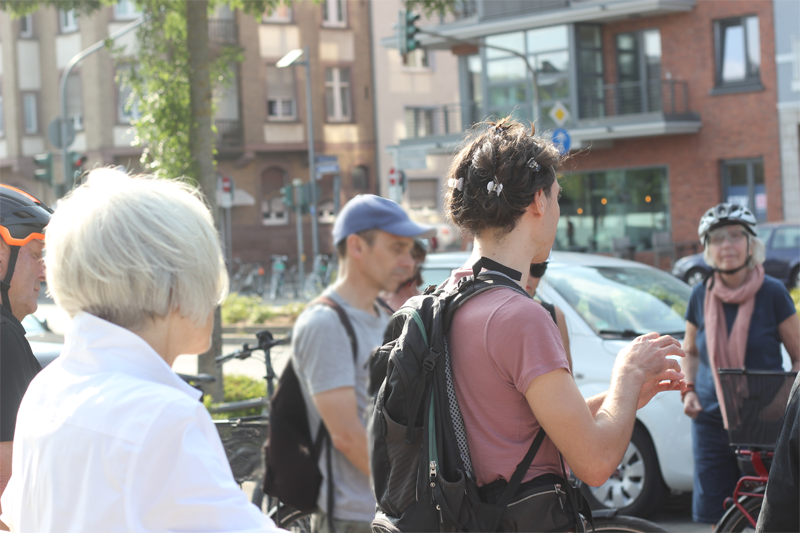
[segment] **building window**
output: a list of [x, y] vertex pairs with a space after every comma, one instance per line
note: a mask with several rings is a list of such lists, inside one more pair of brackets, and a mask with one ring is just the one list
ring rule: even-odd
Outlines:
[[418, 70], [419, 69], [429, 69], [430, 67], [429, 55], [427, 50], [423, 48], [419, 48], [403, 56], [402, 59], [403, 66], [408, 69]]
[[78, 25], [76, 12], [73, 10], [63, 11], [65, 10], [59, 10], [59, 25], [61, 33], [70, 33], [78, 31]]
[[284, 170], [277, 168], [269, 168], [263, 172], [261, 179], [261, 206], [262, 224], [266, 226], [288, 224], [289, 220], [289, 213], [284, 203], [280, 188], [286, 185], [289, 185], [289, 181]]
[[296, 120], [296, 91], [294, 69], [290, 68], [278, 68], [272, 65], [267, 65], [266, 70], [267, 116], [269, 120]]
[[575, 26], [576, 49], [579, 95], [578, 105], [581, 118], [594, 118], [606, 116], [604, 72], [602, 38], [602, 26], [596, 25], [581, 24]]
[[365, 192], [369, 190], [369, 177], [367, 167], [363, 165], [358, 165], [353, 169], [352, 174], [352, 184], [354, 191]]
[[559, 202], [561, 211], [555, 243], [555, 249], [577, 251], [608, 252], [612, 250], [614, 239], [627, 237], [631, 246], [638, 250], [652, 249], [652, 237], [654, 233], [669, 232], [671, 228], [668, 180], [666, 167], [645, 168], [568, 174], [562, 181], [562, 196]]
[[141, 113], [139, 107], [139, 99], [133, 96], [133, 91], [129, 79], [131, 75], [130, 70], [131, 67], [121, 67], [116, 80], [117, 84], [117, 102], [118, 122], [122, 124], [130, 124], [141, 117]]
[[330, 27], [345, 27], [347, 19], [346, 6], [346, 0], [324, 0], [322, 4], [323, 14], [323, 26]]
[[622, 33], [616, 35], [617, 70], [617, 84], [613, 93], [605, 95], [607, 104], [616, 110], [616, 115], [633, 114], [661, 111], [661, 45], [660, 32], [657, 28], [638, 32]]
[[757, 16], [744, 17], [715, 21], [716, 85], [720, 86], [741, 85], [760, 85], [760, 43], [759, 20]]
[[262, 14], [262, 23], [291, 23], [293, 20], [292, 6], [282, 3], [272, 7], [271, 12], [266, 12]]
[[746, 206], [754, 213], [758, 221], [767, 221], [767, 197], [764, 180], [764, 171], [762, 159], [758, 159], [727, 161], [722, 162], [723, 196], [724, 202]]
[[114, 7], [114, 18], [118, 20], [132, 20], [137, 18], [141, 15], [141, 11], [136, 6], [133, 0], [119, 0]]
[[19, 19], [19, 29], [20, 27], [19, 36], [22, 38], [33, 38], [33, 16], [30, 14], [24, 16]]
[[23, 108], [24, 130], [25, 134], [34, 134], [38, 133], [38, 119], [37, 98], [35, 94], [27, 93], [23, 95]]
[[77, 73], [71, 73], [67, 79], [66, 92], [67, 116], [73, 120], [76, 131], [83, 131], [83, 118], [82, 91], [81, 76]]
[[570, 70], [569, 33], [567, 25], [562, 25], [486, 37], [486, 43], [518, 51], [528, 56], [528, 64], [536, 70], [539, 109], [533, 110], [534, 93], [530, 71], [524, 60], [507, 52], [487, 48], [484, 53], [487, 82], [487, 112], [497, 118], [513, 115], [520, 119], [537, 118], [537, 129], [551, 129], [558, 126], [549, 114], [558, 103], [570, 114], [570, 97], [569, 74]]
[[407, 196], [409, 209], [430, 212], [437, 210], [437, 199], [439, 190], [438, 179], [412, 179], [408, 181], [408, 187]]
[[406, 138], [419, 138], [434, 135], [437, 133], [435, 129], [435, 109], [431, 108], [423, 108], [413, 107], [405, 109]]
[[325, 90], [327, 117], [329, 122], [343, 122], [351, 120], [351, 101], [350, 78], [350, 69], [342, 67], [325, 68]]

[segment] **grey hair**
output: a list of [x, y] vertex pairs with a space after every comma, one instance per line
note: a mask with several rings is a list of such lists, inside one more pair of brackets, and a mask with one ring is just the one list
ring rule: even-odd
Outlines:
[[[746, 233], [749, 243], [749, 247], [751, 254], [751, 266], [762, 265], [765, 260], [765, 245], [762, 240], [748, 233]], [[703, 254], [703, 258], [708, 265], [713, 268], [717, 268], [711, 253], [707, 238]]]
[[90, 172], [85, 183], [60, 202], [47, 228], [45, 240], [45, 259], [48, 290], [57, 304], [71, 316], [82, 310], [129, 330], [136, 330], [150, 320], [167, 316], [173, 309], [200, 328], [227, 294], [228, 278], [213, 218], [198, 189], [186, 183], [147, 176], [130, 176], [112, 168], [100, 168]]

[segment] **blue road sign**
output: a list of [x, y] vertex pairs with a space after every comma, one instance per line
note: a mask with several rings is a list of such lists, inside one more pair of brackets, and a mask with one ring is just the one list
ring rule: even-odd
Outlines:
[[562, 128], [558, 128], [553, 131], [552, 138], [553, 142], [559, 150], [562, 155], [566, 154], [570, 150], [571, 144], [571, 138], [567, 130]]
[[317, 174], [335, 174], [340, 172], [340, 168], [338, 163], [326, 163], [322, 164], [318, 163], [316, 166], [316, 170]]
[[315, 155], [315, 161], [317, 164], [328, 163], [334, 163], [334, 164], [338, 162], [338, 155]]

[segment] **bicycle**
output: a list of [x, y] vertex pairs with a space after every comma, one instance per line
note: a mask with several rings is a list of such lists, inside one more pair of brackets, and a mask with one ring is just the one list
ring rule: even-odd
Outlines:
[[230, 290], [242, 295], [251, 294], [263, 295], [264, 287], [264, 269], [260, 263], [248, 264], [244, 264], [239, 258], [233, 260], [238, 266], [236, 271], [232, 276], [230, 282]]
[[314, 264], [311, 272], [304, 282], [303, 295], [306, 300], [311, 300], [320, 294], [330, 283], [334, 265], [330, 255], [324, 254], [320, 254], [315, 257]]
[[270, 300], [275, 301], [278, 297], [283, 295], [283, 291], [286, 275], [286, 261], [288, 261], [288, 256], [284, 255], [271, 255], [272, 262], [270, 286]]
[[732, 497], [726, 499], [724, 506], [726, 511], [716, 526], [716, 531], [721, 533], [755, 531], [764, 496], [775, 445], [781, 427], [786, 405], [797, 372], [776, 372], [739, 369], [720, 369], [719, 374], [723, 393], [730, 443], [735, 449], [740, 468], [745, 474], [737, 483]]

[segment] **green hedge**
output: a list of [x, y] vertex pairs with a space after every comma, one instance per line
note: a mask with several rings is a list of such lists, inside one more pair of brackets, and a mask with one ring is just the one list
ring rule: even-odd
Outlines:
[[[223, 381], [224, 397], [224, 402], [232, 402], [261, 397], [266, 395], [266, 381], [259, 379], [255, 379], [246, 375], [232, 374], [226, 374]], [[252, 409], [245, 409], [222, 413], [212, 414], [212, 418], [217, 419], [221, 419], [234, 418], [246, 416], [259, 415], [262, 410], [260, 406]], [[210, 396], [206, 396], [203, 400], [204, 405], [208, 408], [219, 404], [212, 404]]]
[[305, 303], [300, 302], [290, 303], [283, 306], [275, 306], [264, 304], [262, 298], [256, 295], [244, 296], [237, 293], [231, 293], [221, 305], [222, 324], [260, 324], [277, 317], [287, 317], [294, 320], [305, 308]]

